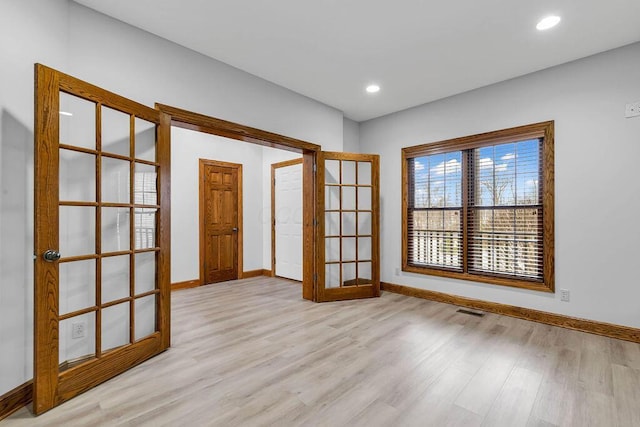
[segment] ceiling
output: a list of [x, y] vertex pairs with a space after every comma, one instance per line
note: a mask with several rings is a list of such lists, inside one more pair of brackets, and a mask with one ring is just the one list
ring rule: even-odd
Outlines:
[[[252, 0], [74, 0], [79, 3], [343, 111], [349, 119], [363, 121], [621, 46], [640, 40], [640, 1], [636, 0], [448, 0]], [[563, 21], [555, 28], [542, 32], [534, 28], [539, 19], [550, 14], [560, 15]], [[382, 89], [376, 94], [367, 94], [364, 89], [368, 83], [378, 83]]]

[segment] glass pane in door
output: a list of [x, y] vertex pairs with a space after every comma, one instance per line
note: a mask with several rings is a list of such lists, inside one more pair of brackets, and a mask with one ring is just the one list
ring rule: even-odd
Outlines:
[[357, 165], [358, 172], [357, 175], [357, 183], [360, 185], [371, 185], [372, 181], [371, 180], [372, 173], [371, 168], [371, 162], [358, 162]]
[[96, 176], [95, 172], [96, 160], [96, 156], [92, 154], [88, 154], [76, 151], [64, 149], [59, 149], [59, 197], [61, 201], [69, 201], [92, 202], [96, 202]]
[[372, 277], [372, 273], [371, 268], [372, 262], [358, 262], [358, 284], [360, 285], [367, 284], [371, 283]]
[[137, 159], [155, 162], [156, 160], [156, 131], [155, 124], [142, 119], [136, 118], [135, 121], [135, 158]]
[[91, 307], [95, 306], [96, 274], [96, 261], [93, 259], [87, 260], [61, 263], [59, 267], [59, 314], [63, 315]]
[[325, 262], [333, 262], [340, 261], [341, 238], [325, 238]]
[[152, 295], [141, 298], [135, 300], [135, 340], [139, 340], [155, 332], [156, 330], [156, 295]]
[[96, 339], [95, 328], [96, 312], [90, 312], [88, 313], [66, 319], [59, 322], [59, 372], [65, 371], [79, 364], [95, 357]]
[[156, 217], [157, 209], [148, 209], [142, 208], [140, 209], [135, 209], [135, 249], [143, 249], [154, 248], [156, 244], [155, 238], [156, 228]]
[[341, 200], [342, 198], [342, 210], [356, 210], [356, 187], [352, 186], [343, 186], [342, 189]]
[[110, 153], [125, 156], [130, 156], [130, 115], [118, 111], [104, 106], [102, 108], [102, 131], [101, 135], [102, 147], [102, 152]]
[[158, 200], [157, 193], [157, 168], [154, 166], [141, 163], [135, 163], [134, 184], [134, 204], [147, 205], [156, 205]]
[[102, 187], [101, 202], [106, 203], [115, 203], [130, 204], [130, 184], [129, 180], [130, 168], [130, 162], [123, 160], [106, 157], [102, 157], [101, 177]]
[[135, 294], [138, 295], [156, 289], [156, 252], [144, 252], [135, 254]]
[[102, 253], [118, 252], [130, 250], [130, 208], [124, 208], [104, 207], [101, 209], [102, 215], [101, 233], [102, 239]]
[[101, 335], [102, 345], [101, 350], [104, 352], [128, 344], [130, 341], [129, 332], [130, 334], [130, 319], [129, 302], [125, 302], [117, 305], [107, 307], [102, 309]]
[[59, 251], [63, 257], [69, 257], [87, 255], [95, 253], [95, 207], [69, 206], [59, 206]]
[[341, 270], [340, 263], [333, 264], [326, 264], [325, 273], [325, 288], [337, 288], [341, 287]]
[[343, 269], [342, 278], [342, 286], [357, 286], [356, 277], [356, 262], [347, 262], [342, 264], [342, 271]]
[[107, 257], [102, 258], [101, 281], [101, 299], [103, 304], [113, 301], [119, 300], [128, 297], [130, 293], [129, 266], [130, 255], [125, 255], [121, 256]]
[[59, 143], [89, 149], [95, 149], [96, 145], [96, 127], [95, 123], [96, 107], [96, 103], [60, 91], [59, 110]]
[[351, 185], [356, 184], [356, 162], [352, 161], [343, 160], [341, 161], [342, 167], [342, 178], [341, 183], [347, 185]]

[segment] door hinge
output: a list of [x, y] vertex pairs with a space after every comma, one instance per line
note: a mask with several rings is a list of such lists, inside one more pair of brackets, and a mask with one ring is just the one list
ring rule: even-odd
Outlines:
[[317, 273], [314, 273], [314, 283], [317, 283], [318, 281], [318, 277]]
[[313, 166], [313, 171], [314, 173], [317, 172], [317, 164], [314, 163]]

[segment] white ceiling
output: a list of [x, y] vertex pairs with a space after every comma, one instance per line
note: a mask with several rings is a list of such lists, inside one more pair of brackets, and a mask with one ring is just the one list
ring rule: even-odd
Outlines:
[[[336, 108], [353, 120], [362, 121], [590, 55], [640, 40], [640, 0], [628, 0], [362, 0], [74, 0], [79, 3]], [[559, 14], [563, 20], [556, 28], [543, 32], [535, 30], [536, 21], [549, 14]], [[365, 94], [364, 87], [371, 82], [378, 83], [383, 89], [375, 95]]]

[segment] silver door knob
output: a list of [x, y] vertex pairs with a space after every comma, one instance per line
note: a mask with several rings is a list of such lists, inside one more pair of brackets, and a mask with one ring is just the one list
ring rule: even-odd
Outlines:
[[237, 232], [238, 230], [238, 228], [237, 227], [233, 227], [232, 230], [233, 232]]
[[57, 261], [61, 258], [61, 254], [58, 252], [54, 250], [47, 250], [42, 255], [44, 260], [48, 262], [53, 262]]

